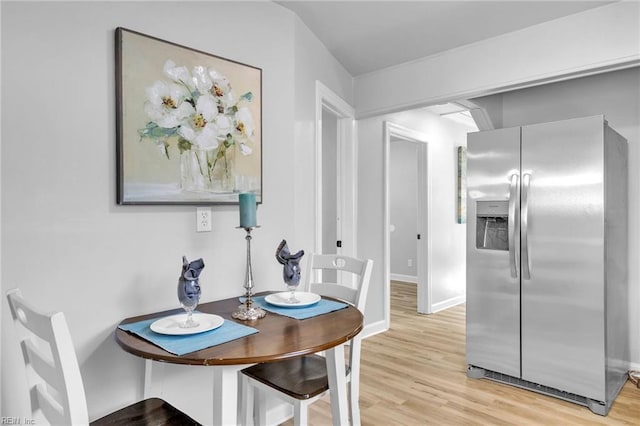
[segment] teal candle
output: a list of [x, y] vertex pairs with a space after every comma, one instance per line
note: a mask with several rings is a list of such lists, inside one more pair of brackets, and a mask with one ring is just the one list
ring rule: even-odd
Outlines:
[[256, 197], [254, 193], [239, 193], [240, 228], [251, 228], [257, 226], [256, 217]]

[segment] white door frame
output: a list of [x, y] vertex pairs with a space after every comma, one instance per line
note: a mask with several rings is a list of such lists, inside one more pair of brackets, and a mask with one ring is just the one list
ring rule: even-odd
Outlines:
[[357, 232], [356, 228], [357, 206], [357, 145], [354, 108], [326, 86], [319, 81], [316, 80], [315, 133], [315, 253], [322, 253], [322, 210], [322, 109], [328, 110], [337, 117], [337, 154], [338, 160], [337, 169], [338, 175], [337, 212], [339, 220], [337, 227], [338, 237], [343, 241], [342, 254], [355, 257], [357, 253]]
[[417, 292], [417, 305], [419, 313], [432, 313], [431, 292], [431, 232], [430, 227], [431, 209], [431, 178], [428, 149], [429, 145], [426, 135], [385, 120], [383, 136], [383, 179], [384, 183], [383, 196], [384, 211], [383, 226], [383, 247], [384, 257], [383, 274], [385, 281], [384, 286], [384, 319], [386, 328], [390, 328], [390, 150], [391, 138], [393, 137], [417, 143], [418, 149], [418, 228], [417, 232], [421, 235], [421, 239], [417, 240], [417, 271], [418, 275]]

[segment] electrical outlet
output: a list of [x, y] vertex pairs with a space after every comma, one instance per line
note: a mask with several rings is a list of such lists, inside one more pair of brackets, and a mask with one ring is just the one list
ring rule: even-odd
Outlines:
[[207, 207], [198, 207], [196, 210], [196, 228], [197, 232], [208, 232], [212, 231], [212, 215], [211, 208]]
[[407, 264], [408, 267], [412, 267], [413, 265], [413, 261], [412, 259], [408, 259]]

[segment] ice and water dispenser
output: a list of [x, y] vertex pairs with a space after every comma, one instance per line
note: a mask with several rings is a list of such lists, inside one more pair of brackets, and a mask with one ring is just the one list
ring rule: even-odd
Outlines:
[[476, 248], [480, 249], [501, 250], [508, 250], [508, 201], [477, 201], [476, 206]]

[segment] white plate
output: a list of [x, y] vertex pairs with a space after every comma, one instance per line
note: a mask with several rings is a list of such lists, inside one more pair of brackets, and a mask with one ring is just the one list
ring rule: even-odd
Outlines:
[[201, 313], [193, 313], [193, 320], [198, 323], [198, 326], [190, 328], [184, 328], [180, 327], [181, 323], [185, 322], [187, 318], [187, 314], [183, 313], [162, 318], [152, 323], [150, 327], [152, 331], [162, 334], [175, 335], [187, 335], [200, 333], [218, 328], [224, 323], [224, 319], [217, 315]]
[[308, 292], [295, 292], [295, 298], [300, 302], [296, 303], [289, 303], [288, 300], [290, 296], [290, 292], [283, 292], [279, 293], [271, 294], [265, 297], [265, 301], [270, 304], [281, 307], [291, 308], [295, 308], [306, 307], [315, 304], [321, 300], [321, 296], [317, 294]]

